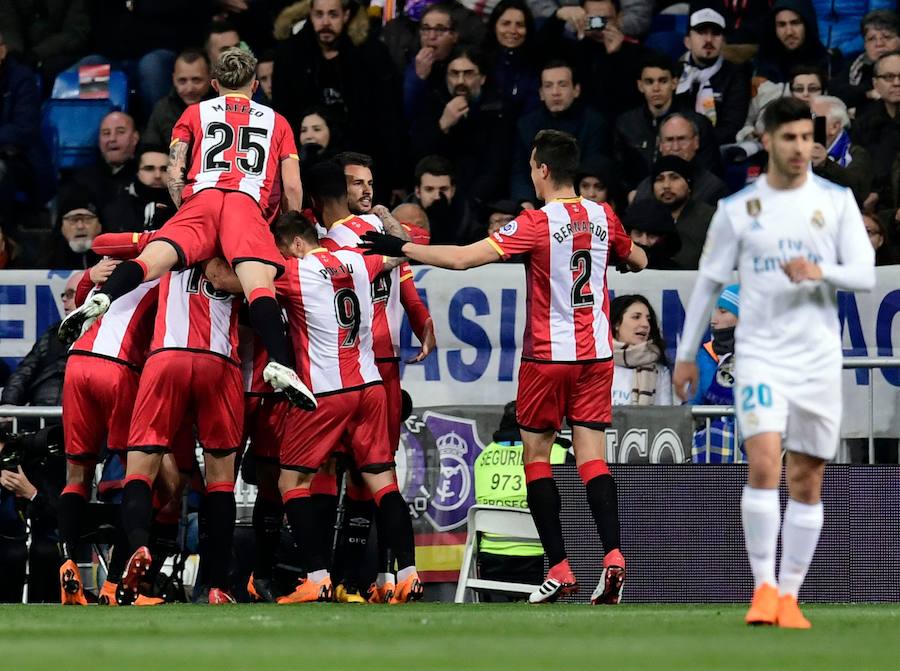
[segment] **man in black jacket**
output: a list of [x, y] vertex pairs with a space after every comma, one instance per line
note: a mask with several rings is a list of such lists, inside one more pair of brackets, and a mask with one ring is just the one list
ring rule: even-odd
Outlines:
[[689, 29], [684, 41], [688, 52], [683, 58], [683, 70], [676, 89], [676, 99], [684, 100], [688, 108], [705, 117], [713, 124], [717, 144], [721, 145], [734, 142], [736, 133], [742, 128], [746, 118], [751, 98], [750, 73], [748, 68], [725, 61], [722, 55], [726, 22], [724, 16], [709, 6], [695, 8], [689, 16]]
[[168, 146], [171, 140], [172, 129], [188, 106], [208, 98], [211, 92], [209, 63], [204, 53], [193, 49], [182, 51], [175, 61], [172, 76], [173, 87], [168, 95], [156, 102], [141, 141], [147, 144]]
[[176, 208], [165, 184], [168, 156], [165, 146], [143, 145], [138, 154], [138, 170], [133, 180], [103, 211], [104, 230], [108, 232], [118, 232], [127, 231], [140, 232], [157, 230], [174, 215]]
[[126, 113], [116, 111], [108, 114], [101, 122], [98, 135], [98, 146], [100, 155], [94, 164], [79, 169], [71, 176], [71, 184], [82, 191], [89, 193], [93, 202], [101, 208], [111, 202], [119, 191], [128, 185], [136, 169], [135, 152], [139, 139], [139, 134], [136, 129], [134, 119]]
[[400, 86], [386, 49], [380, 41], [370, 39], [356, 47], [345, 32], [350, 17], [349, 1], [342, 5], [342, 0], [313, 0], [308, 21], [298, 33], [278, 45], [275, 58], [272, 89], [274, 106], [298, 131], [302, 110], [319, 104], [331, 111], [348, 132], [347, 145], [358, 151], [372, 156], [379, 171], [378, 180], [394, 191], [401, 185], [406, 153], [403, 141], [407, 134], [403, 127]]

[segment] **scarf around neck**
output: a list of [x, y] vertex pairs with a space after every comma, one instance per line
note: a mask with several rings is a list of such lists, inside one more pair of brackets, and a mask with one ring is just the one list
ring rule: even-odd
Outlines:
[[827, 152], [828, 159], [837, 163], [842, 167], [848, 166], [852, 161], [852, 157], [850, 153], [851, 140], [847, 131], [843, 130], [839, 136], [835, 140]]
[[655, 400], [657, 377], [657, 364], [660, 358], [660, 352], [656, 345], [649, 341], [635, 345], [627, 345], [614, 339], [613, 355], [614, 365], [634, 370], [634, 377], [629, 404], [641, 406], [651, 406], [655, 404]]
[[694, 64], [690, 54], [684, 61], [684, 68], [676, 89], [676, 95], [691, 92], [696, 85], [697, 89], [695, 100], [695, 112], [708, 118], [712, 124], [716, 125], [716, 113], [714, 91], [710, 81], [721, 69], [725, 59], [720, 55], [714, 63], [706, 68]]

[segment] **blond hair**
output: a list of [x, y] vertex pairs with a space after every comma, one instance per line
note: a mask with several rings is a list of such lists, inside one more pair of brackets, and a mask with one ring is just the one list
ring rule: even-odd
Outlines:
[[238, 47], [231, 47], [222, 51], [220, 56], [213, 66], [211, 76], [218, 81], [221, 86], [230, 90], [238, 90], [245, 87], [251, 83], [255, 77], [257, 60], [250, 52]]

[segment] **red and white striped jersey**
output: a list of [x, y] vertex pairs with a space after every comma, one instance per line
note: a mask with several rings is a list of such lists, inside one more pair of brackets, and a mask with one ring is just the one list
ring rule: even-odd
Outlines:
[[141, 284], [112, 303], [108, 311], [74, 342], [70, 350], [72, 354], [92, 355], [115, 360], [136, 369], [142, 368], [147, 356], [152, 336], [158, 296], [159, 279], [155, 279]]
[[[400, 353], [399, 341], [404, 311], [401, 301], [400, 286], [402, 282], [412, 281], [413, 273], [405, 263], [390, 271], [380, 273], [372, 284], [371, 295], [374, 306], [373, 333], [375, 356], [378, 361], [399, 359]], [[332, 225], [325, 237], [321, 239], [321, 244], [331, 252], [343, 248], [356, 248], [361, 241], [362, 235], [369, 231], [384, 232], [383, 223], [376, 215], [360, 215], [341, 220]]]
[[182, 195], [185, 200], [195, 193], [208, 188], [241, 192], [250, 196], [264, 209], [268, 209], [274, 185], [280, 178], [280, 162], [288, 157], [299, 158], [290, 126], [284, 118], [269, 107], [250, 100], [241, 95], [228, 95], [201, 102], [188, 107], [173, 128], [172, 142], [180, 140], [189, 144], [190, 148], [186, 185]]
[[373, 309], [370, 284], [383, 270], [384, 258], [379, 256], [366, 256], [354, 250], [342, 249], [332, 252], [319, 247], [300, 259], [292, 259], [285, 262], [286, 272], [276, 282], [276, 288], [285, 298], [290, 333], [296, 356], [297, 370], [306, 385], [317, 395], [354, 389], [381, 381], [375, 362], [372, 331]]
[[211, 353], [228, 359], [240, 366], [238, 350], [238, 314], [240, 303], [243, 299], [226, 292], [216, 290], [205, 276], [200, 266], [193, 266], [185, 270], [167, 273], [159, 281], [159, 300], [150, 355], [162, 350], [179, 349], [202, 353]]
[[539, 210], [527, 210], [487, 239], [502, 257], [524, 253], [530, 254], [526, 265], [527, 311], [522, 358], [550, 362], [590, 361], [611, 359], [612, 351], [606, 271], [612, 255], [623, 260], [630, 252], [633, 244], [609, 205], [596, 203], [580, 198], [553, 200]]

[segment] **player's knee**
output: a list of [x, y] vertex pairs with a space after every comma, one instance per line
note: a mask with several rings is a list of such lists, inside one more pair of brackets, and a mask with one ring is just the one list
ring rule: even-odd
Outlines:
[[282, 495], [286, 492], [298, 488], [309, 488], [314, 474], [286, 469], [282, 469], [278, 479], [278, 489]]

